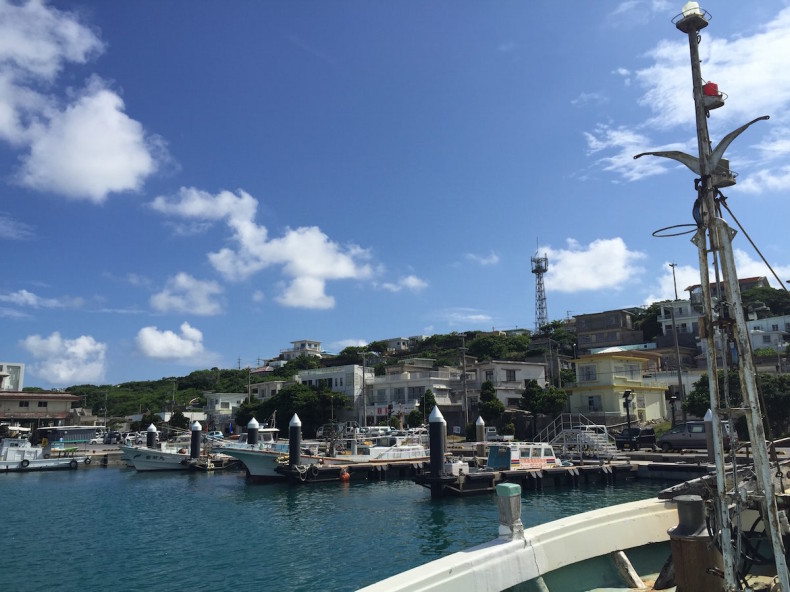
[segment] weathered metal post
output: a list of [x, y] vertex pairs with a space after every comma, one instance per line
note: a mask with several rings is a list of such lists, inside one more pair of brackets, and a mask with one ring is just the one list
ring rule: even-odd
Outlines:
[[146, 431], [146, 446], [149, 448], [155, 448], [157, 435], [157, 431], [155, 426], [152, 422], [148, 427]]
[[192, 459], [196, 459], [200, 456], [201, 444], [202, 428], [201, 424], [196, 420], [191, 426], [191, 439], [190, 456]]
[[496, 487], [497, 499], [499, 515], [499, 536], [512, 539], [522, 536], [524, 531], [521, 519], [521, 489], [520, 485], [513, 483], [498, 483]]
[[249, 446], [254, 447], [257, 445], [258, 439], [258, 435], [259, 423], [253, 416], [247, 425], [247, 442]]
[[289, 466], [292, 468], [301, 464], [301, 438], [302, 440], [301, 428], [302, 424], [297, 414], [294, 414], [289, 424]]

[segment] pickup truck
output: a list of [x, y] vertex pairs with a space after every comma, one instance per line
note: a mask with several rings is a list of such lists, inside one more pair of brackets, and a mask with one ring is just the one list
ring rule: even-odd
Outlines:
[[513, 435], [501, 435], [497, 433], [497, 428], [493, 427], [485, 427], [485, 441], [511, 441], [514, 439]]

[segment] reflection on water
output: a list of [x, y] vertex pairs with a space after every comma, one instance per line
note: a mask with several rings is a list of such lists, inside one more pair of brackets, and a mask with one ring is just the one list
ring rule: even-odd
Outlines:
[[[229, 585], [282, 590], [352, 590], [417, 565], [495, 538], [498, 532], [497, 500], [492, 494], [460, 499], [431, 500], [429, 491], [408, 481], [331, 484], [295, 487], [284, 484], [250, 484], [241, 473], [191, 473], [141, 474], [130, 470], [93, 468], [62, 472], [0, 475], [0, 497], [6, 542], [0, 558], [0, 571], [7, 589], [43, 590], [56, 581], [59, 592], [111, 588], [124, 590], [219, 589]], [[522, 519], [526, 527], [589, 509], [652, 496], [665, 484], [649, 482], [616, 486], [524, 492]], [[45, 561], [30, 570], [30, 558], [44, 551], [76, 554], [82, 561]]]

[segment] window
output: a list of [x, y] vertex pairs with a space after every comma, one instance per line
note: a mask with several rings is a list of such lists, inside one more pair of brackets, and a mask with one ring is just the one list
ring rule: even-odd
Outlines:
[[771, 336], [769, 335], [763, 335], [762, 338], [762, 342], [765, 344], [770, 344], [771, 342]]
[[507, 371], [506, 369], [506, 381], [513, 382], [517, 381], [516, 380], [516, 370], [512, 370], [508, 369]]
[[19, 401], [19, 407], [25, 408], [29, 407], [29, 401]]
[[772, 324], [772, 330], [774, 331], [778, 331], [779, 329], [779, 325], [777, 324]]
[[517, 407], [519, 406], [520, 398], [508, 398], [507, 401], [507, 406], [510, 407]]
[[38, 403], [38, 407], [41, 408], [45, 408], [48, 406], [48, 402], [46, 401], [39, 401]]
[[486, 370], [485, 373], [485, 381], [488, 381], [493, 382], [494, 376], [494, 374], [493, 370]]
[[596, 381], [596, 365], [580, 365], [579, 368], [579, 375], [580, 381]]
[[704, 433], [704, 425], [702, 424], [691, 424], [690, 427], [689, 432], [692, 433]]
[[588, 396], [588, 411], [602, 411], [601, 396], [599, 395], [595, 395], [591, 396]]
[[230, 403], [228, 402], [221, 402], [220, 404], [220, 408], [223, 409], [230, 409]]

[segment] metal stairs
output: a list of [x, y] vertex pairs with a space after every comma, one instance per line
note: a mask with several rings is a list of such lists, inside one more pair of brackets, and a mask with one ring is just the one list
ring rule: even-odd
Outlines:
[[551, 443], [557, 454], [564, 458], [577, 458], [581, 460], [585, 458], [604, 459], [608, 460], [620, 456], [606, 427], [596, 424], [586, 417], [580, 414], [565, 413], [560, 415], [550, 424], [539, 433], [535, 441]]

